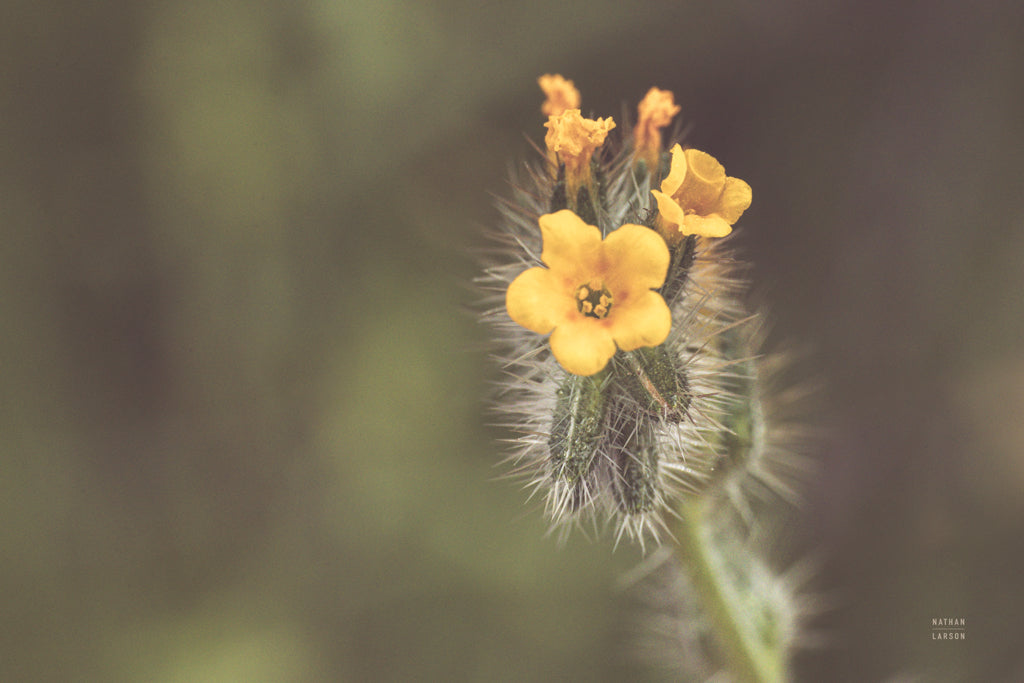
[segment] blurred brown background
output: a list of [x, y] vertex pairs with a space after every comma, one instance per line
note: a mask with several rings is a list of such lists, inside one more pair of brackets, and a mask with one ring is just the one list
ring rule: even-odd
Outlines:
[[[0, 679], [7, 681], [478, 681], [635, 680], [648, 675], [620, 658], [615, 579], [639, 559], [636, 552], [576, 536], [563, 550], [545, 536], [542, 514], [501, 473], [478, 400], [489, 365], [478, 348], [486, 332], [464, 311], [476, 265], [465, 254], [496, 215], [488, 191], [506, 194], [506, 165], [530, 154], [522, 134], [541, 140], [537, 75], [557, 71], [575, 80], [590, 113], [617, 116], [654, 85], [675, 91], [695, 146], [709, 150], [754, 188], [754, 203], [741, 222], [759, 297], [772, 303], [776, 335], [815, 348], [809, 370], [828, 379], [824, 422], [833, 429], [792, 530], [793, 553], [822, 561], [815, 587], [831, 607], [815, 624], [828, 646], [798, 654], [799, 680], [1023, 680], [1024, 534], [1024, 217], [1020, 163], [1024, 130], [1024, 12], [1013, 2], [519, 2], [443, 1], [69, 2], [7, 1], [0, 12], [0, 349], [3, 371], [0, 419]], [[966, 618], [966, 642], [932, 642], [932, 617]]]

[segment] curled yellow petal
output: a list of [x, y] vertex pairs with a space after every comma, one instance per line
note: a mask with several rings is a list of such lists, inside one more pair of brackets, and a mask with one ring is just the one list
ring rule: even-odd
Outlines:
[[567, 80], [559, 74], [546, 74], [538, 78], [538, 84], [547, 98], [540, 109], [545, 116], [559, 115], [568, 109], [576, 109], [580, 107], [581, 99], [579, 91], [575, 87], [572, 80]]
[[652, 87], [638, 105], [638, 116], [636, 125], [634, 129], [634, 157], [645, 160], [649, 168], [654, 169], [658, 164], [658, 157], [661, 151], [661, 129], [668, 125], [674, 116], [679, 113], [680, 107], [675, 104], [672, 92]]
[[548, 149], [565, 167], [565, 177], [569, 196], [574, 197], [576, 189], [590, 182], [590, 164], [594, 151], [603, 145], [609, 131], [616, 127], [611, 117], [593, 120], [583, 118], [579, 109], [568, 109], [560, 114], [550, 116], [548, 122], [543, 125], [549, 129], [544, 139]]

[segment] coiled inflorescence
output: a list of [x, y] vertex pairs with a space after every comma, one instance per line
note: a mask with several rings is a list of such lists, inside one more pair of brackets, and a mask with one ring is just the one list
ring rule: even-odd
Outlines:
[[541, 109], [548, 114], [545, 157], [518, 177], [514, 197], [500, 204], [503, 216], [482, 282], [489, 293], [486, 318], [492, 323], [504, 373], [493, 400], [498, 424], [514, 431], [512, 461], [531, 486], [544, 493], [547, 509], [554, 523], [573, 522], [593, 512], [615, 520], [619, 533], [645, 540], [665, 532], [675, 501], [683, 494], [702, 491], [728, 475], [730, 459], [742, 456], [734, 446], [754, 422], [748, 387], [757, 371], [753, 359], [759, 324], [741, 302], [746, 288], [741, 266], [730, 254], [727, 236], [752, 199], [749, 185], [728, 175], [712, 155], [675, 144], [667, 151], [662, 144], [662, 130], [679, 111], [670, 92], [652, 89], [640, 106], [637, 123], [625, 134], [609, 140], [609, 134], [623, 131], [610, 118], [590, 120], [580, 115], [578, 90], [558, 75], [539, 80], [548, 98]]

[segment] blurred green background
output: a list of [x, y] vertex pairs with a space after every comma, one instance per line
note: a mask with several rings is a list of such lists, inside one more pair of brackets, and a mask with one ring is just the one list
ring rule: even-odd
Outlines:
[[[1024, 215], [1021, 200], [1024, 123], [1024, 10], [1012, 2], [585, 2], [241, 1], [191, 2], [13, 0], [0, 9], [0, 350], [3, 368], [0, 420], [0, 681], [619, 681], [648, 676], [624, 657], [617, 578], [640, 559], [637, 551], [577, 535], [562, 549], [548, 536], [541, 512], [502, 472], [479, 399], [491, 369], [480, 349], [487, 333], [466, 311], [477, 266], [467, 254], [496, 216], [489, 193], [507, 194], [506, 167], [532, 154], [522, 136], [542, 140], [538, 74], [557, 71], [575, 80], [589, 113], [617, 116], [654, 85], [675, 91], [694, 146], [710, 151], [755, 189], [740, 243], [755, 265], [755, 294], [773, 307], [775, 336], [813, 348], [807, 370], [828, 380], [823, 421], [830, 430], [790, 536], [794, 556], [818, 557], [819, 647], [797, 653], [798, 680], [876, 681], [919, 673], [926, 680], [1023, 681], [1024, 535]], [[966, 618], [966, 642], [931, 641], [932, 617]]]

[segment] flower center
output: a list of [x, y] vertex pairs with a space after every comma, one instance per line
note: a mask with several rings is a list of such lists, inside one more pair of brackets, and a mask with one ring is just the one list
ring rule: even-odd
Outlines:
[[580, 285], [575, 292], [575, 297], [577, 309], [586, 316], [598, 319], [606, 318], [611, 310], [613, 298], [602, 282], [593, 281], [586, 284]]

